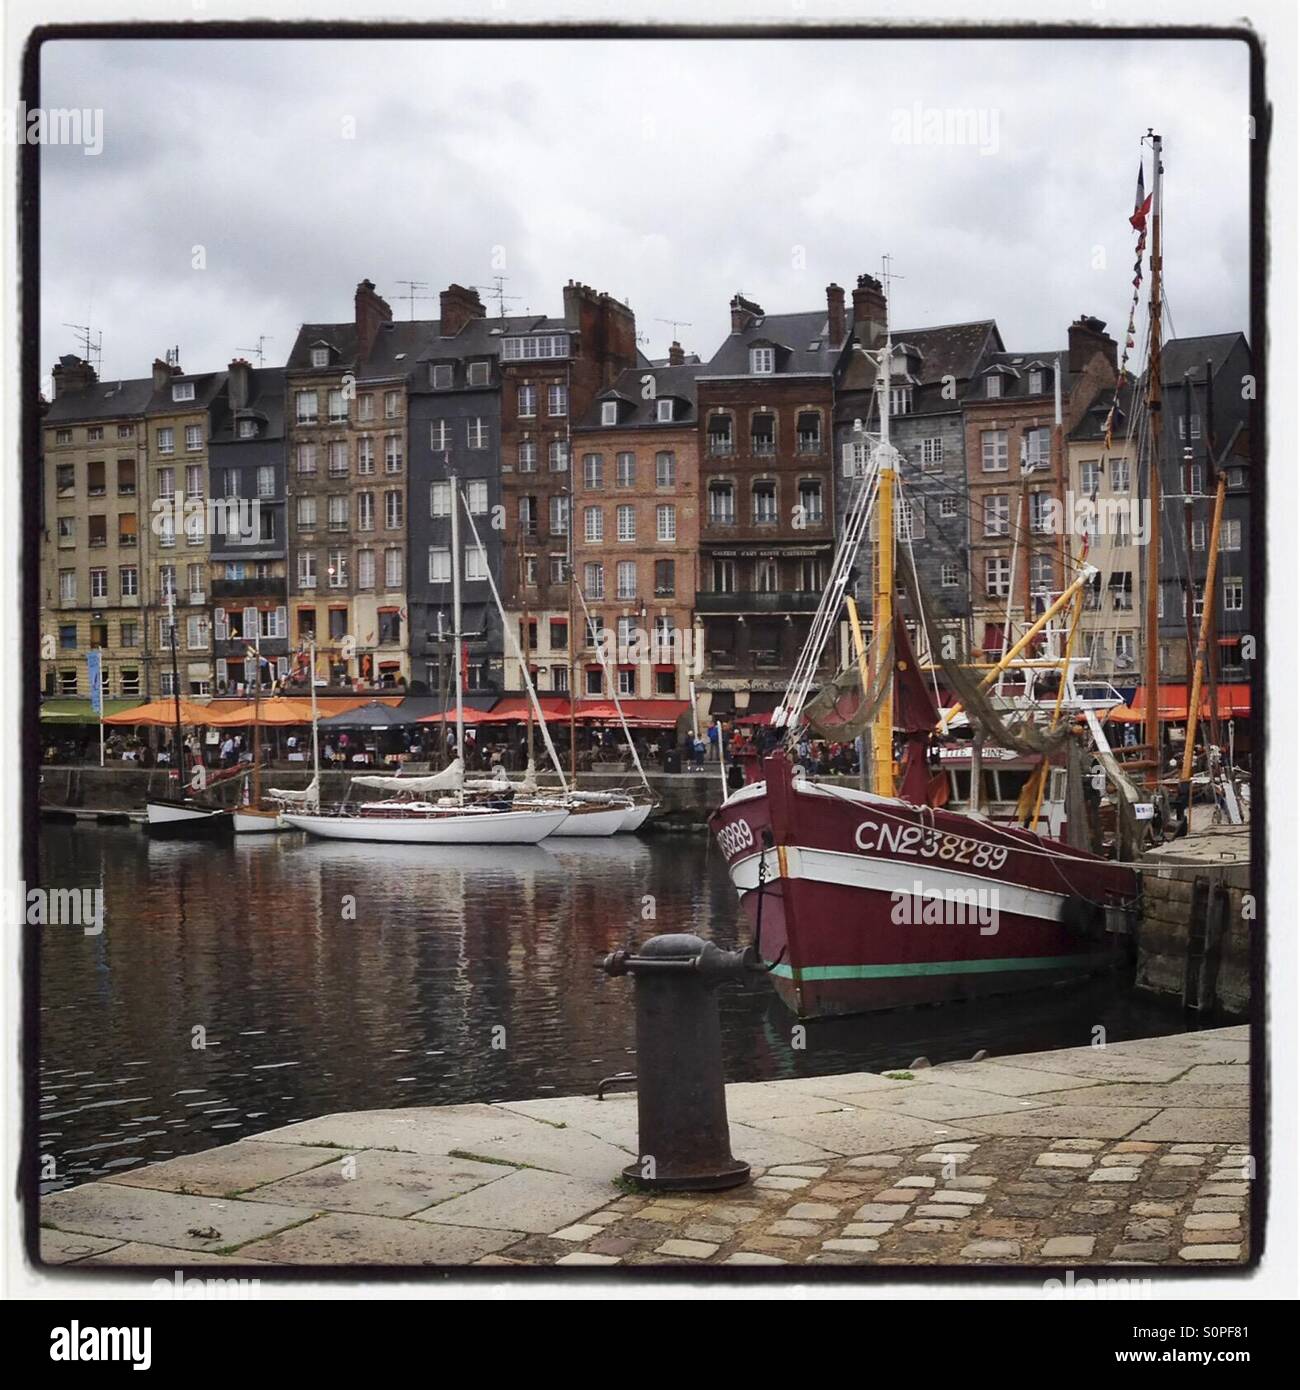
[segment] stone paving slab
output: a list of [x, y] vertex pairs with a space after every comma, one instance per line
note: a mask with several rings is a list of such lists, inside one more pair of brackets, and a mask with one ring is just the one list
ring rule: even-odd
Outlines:
[[522, 1233], [435, 1225], [415, 1220], [404, 1220], [353, 1213], [328, 1213], [300, 1226], [243, 1247], [239, 1253], [242, 1259], [288, 1264], [361, 1265], [465, 1265], [516, 1243]]
[[921, 1069], [914, 1073], [915, 1081], [990, 1092], [1007, 1096], [1031, 1096], [1041, 1091], [1090, 1086], [1098, 1083], [1093, 1076], [1073, 1077], [1064, 1072], [1046, 1073], [1041, 1069], [1031, 1069], [998, 1062], [983, 1061], [976, 1063], [961, 1063]]
[[129, 1241], [106, 1252], [94, 1254], [76, 1263], [89, 1266], [154, 1266], [172, 1270], [192, 1266], [208, 1266], [213, 1265], [236, 1266], [249, 1263], [243, 1253], [227, 1256], [172, 1248], [168, 1246]]
[[1148, 1122], [1132, 1132], [1133, 1139], [1166, 1140], [1202, 1140], [1208, 1138], [1216, 1141], [1245, 1142], [1249, 1140], [1249, 1110], [1245, 1108], [1200, 1108], [1168, 1108], [1162, 1110]]
[[1016, 1114], [984, 1115], [962, 1121], [972, 1130], [991, 1135], [1068, 1136], [1117, 1139], [1126, 1137], [1140, 1125], [1158, 1113], [1154, 1107], [1143, 1108], [1093, 1105], [1081, 1102], [1055, 1105], [1045, 1105]]
[[610, 1178], [635, 1155], [582, 1131], [570, 1130], [493, 1104], [346, 1113], [303, 1122], [273, 1132], [277, 1141], [329, 1145], [352, 1150], [367, 1148], [429, 1154], [456, 1154], [532, 1166], [584, 1176]]
[[1213, 1063], [1195, 1065], [1180, 1079], [1182, 1083], [1224, 1085], [1244, 1087], [1249, 1085], [1249, 1066], [1243, 1063]]
[[262, 1143], [249, 1139], [215, 1149], [109, 1175], [103, 1181], [116, 1184], [197, 1195], [230, 1196], [329, 1162], [336, 1155], [328, 1150], [300, 1145]]
[[67, 1232], [171, 1246], [187, 1250], [224, 1253], [227, 1249], [312, 1217], [311, 1207], [198, 1197], [129, 1187], [108, 1182], [94, 1182], [45, 1197], [41, 1210], [42, 1223]]
[[1066, 1091], [1040, 1093], [1033, 1098], [1043, 1104], [1084, 1104], [1092, 1106], [1183, 1108], [1197, 1107], [1216, 1108], [1249, 1108], [1249, 1094], [1246, 1085], [1212, 1085], [1191, 1083], [1180, 1080], [1162, 1085], [1143, 1083], [1101, 1083], [1084, 1092]]
[[492, 1184], [450, 1199], [417, 1214], [414, 1219], [439, 1224], [549, 1234], [574, 1224], [582, 1217], [607, 1205], [611, 1199], [612, 1184], [540, 1170], [518, 1170]]
[[934, 1120], [960, 1119], [964, 1117], [1022, 1111], [1041, 1102], [1037, 1094], [1031, 1098], [1001, 1095], [988, 1091], [969, 1089], [956, 1085], [917, 1086], [900, 1082], [900, 1091], [893, 1093], [881, 1090], [846, 1094], [840, 1098], [863, 1109], [891, 1110], [918, 1118]]
[[492, 1182], [498, 1182], [514, 1171], [507, 1167], [458, 1158], [375, 1151], [363, 1151], [258, 1188], [243, 1195], [249, 1200], [279, 1202], [322, 1210], [348, 1211], [383, 1216], [405, 1217]]
[[1018, 1056], [1008, 1059], [1009, 1065], [1044, 1072], [1062, 1072], [1077, 1077], [1113, 1082], [1170, 1082], [1176, 1080], [1198, 1059], [1189, 1057], [1184, 1059], [1161, 1052], [1151, 1055], [1120, 1050], [1124, 1044], [1116, 1044], [1101, 1048], [1080, 1048]]
[[122, 1248], [123, 1242], [113, 1239], [66, 1232], [46, 1228], [40, 1231], [39, 1244], [40, 1258], [43, 1263], [55, 1265], [71, 1263], [108, 1251]]
[[[623, 1189], [614, 1181], [636, 1148], [635, 1096], [579, 1097], [330, 1116], [52, 1195], [41, 1203], [48, 1263], [181, 1267], [189, 1263], [460, 1265], [611, 1267], [790, 1264], [955, 1266], [1097, 1264], [1203, 1267], [1240, 1264], [1250, 1251], [1246, 1039], [1236, 1029], [917, 1070], [910, 1082], [862, 1073], [732, 1087], [732, 1150], [753, 1165], [752, 1182], [721, 1193], [648, 1193]], [[188, 1193], [191, 1183], [238, 1199]]]

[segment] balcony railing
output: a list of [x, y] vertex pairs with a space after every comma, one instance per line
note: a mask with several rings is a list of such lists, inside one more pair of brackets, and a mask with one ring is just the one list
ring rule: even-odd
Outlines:
[[776, 591], [770, 592], [697, 593], [695, 600], [696, 613], [711, 614], [814, 613], [821, 599], [821, 592]]
[[750, 451], [753, 456], [773, 456], [776, 451], [775, 439], [767, 436], [751, 436]]
[[797, 451], [801, 454], [819, 454], [822, 450], [822, 441], [820, 435], [801, 433], [797, 437]]
[[708, 439], [707, 452], [710, 457], [724, 457], [731, 456], [735, 453], [734, 443], [730, 437], [710, 435]]

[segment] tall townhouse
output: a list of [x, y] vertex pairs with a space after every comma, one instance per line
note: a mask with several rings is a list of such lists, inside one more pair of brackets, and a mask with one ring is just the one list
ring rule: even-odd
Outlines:
[[701, 451], [700, 573], [694, 607], [702, 645], [702, 674], [696, 689], [702, 717], [771, 709], [789, 677], [828, 578], [834, 540], [832, 441], [835, 376], [849, 343], [842, 289], [829, 286], [826, 307], [814, 311], [769, 315], [758, 304], [738, 294], [731, 301], [731, 332], [696, 380]]
[[[581, 696], [610, 695], [607, 663], [620, 697], [688, 699], [695, 647], [694, 618], [700, 523], [700, 473], [696, 379], [703, 369], [697, 358], [688, 364], [679, 343], [672, 344], [667, 365], [630, 369], [598, 396], [574, 429], [574, 566], [592, 622], [575, 612], [582, 648]], [[527, 630], [530, 652], [552, 689], [567, 689], [567, 668], [551, 661], [568, 640], [567, 621], [552, 619], [546, 627], [530, 619]], [[604, 640], [605, 663], [595, 647]], [[554, 629], [563, 622], [562, 638]]]
[[88, 362], [68, 354], [53, 367], [53, 399], [43, 419], [43, 520], [40, 609], [42, 691], [48, 696], [90, 696], [86, 657], [91, 648], [99, 650], [106, 697], [138, 699], [145, 695], [146, 632], [143, 614], [141, 540], [148, 523], [142, 515], [145, 453], [144, 414], [154, 391], [151, 379], [101, 382]]
[[284, 417], [285, 379], [284, 368], [254, 368], [241, 358], [228, 365], [225, 390], [212, 402], [209, 451], [213, 497], [226, 505], [218, 516], [211, 539], [209, 589], [214, 645], [216, 693], [250, 688], [255, 676], [248, 650], [258, 650], [270, 668], [263, 667], [263, 680], [288, 676], [291, 666], [288, 629], [287, 542], [285, 519], [286, 449]]
[[[1067, 442], [1068, 502], [1087, 501], [1095, 504], [1095, 520], [1088, 537], [1087, 561], [1098, 569], [1085, 599], [1076, 654], [1089, 656], [1088, 676], [1108, 681], [1129, 698], [1136, 687], [1142, 666], [1146, 545], [1149, 535], [1139, 493], [1140, 476], [1139, 457], [1146, 457], [1145, 443], [1135, 434], [1134, 387], [1131, 379], [1118, 388], [1103, 391], [1071, 432]], [[1114, 405], [1111, 446], [1105, 446], [1106, 426]]]
[[[1098, 395], [1117, 381], [1116, 346], [1099, 319], [1082, 317], [1070, 326], [1068, 351], [992, 353], [970, 383], [963, 407], [970, 519], [970, 585], [974, 655], [997, 658], [1009, 615], [1013, 625], [1031, 620], [1064, 585], [1067, 547], [1076, 552], [1080, 537], [1055, 524], [1064, 508], [1066, 481], [1065, 438]], [[1060, 420], [1057, 416], [1057, 373], [1060, 377]]]
[[[594, 397], [640, 361], [633, 311], [610, 296], [570, 280], [563, 291], [563, 318], [513, 318], [506, 321], [498, 338], [501, 379], [501, 480], [505, 519], [500, 572], [508, 621], [517, 628], [525, 611], [548, 635], [564, 632], [571, 645], [565, 654], [553, 650], [550, 665], [573, 667], [575, 656], [569, 624], [571, 596], [569, 592], [572, 422], [585, 415]], [[518, 663], [506, 655], [506, 684], [514, 690], [523, 686]]]
[[296, 644], [317, 643], [317, 677], [354, 688], [391, 687], [409, 680], [409, 649], [405, 632], [407, 552], [407, 383], [428, 330], [427, 323], [394, 323], [390, 307], [367, 279], [356, 286], [353, 322], [302, 325], [286, 367], [288, 450], [287, 502], [289, 551], [290, 641]]
[[185, 374], [174, 360], [156, 360], [153, 366], [153, 392], [144, 414], [147, 440], [145, 539], [145, 587], [151, 647], [145, 659], [149, 698], [173, 694], [173, 664], [167, 595], [175, 595], [175, 668], [182, 697], [213, 694], [215, 682], [208, 589], [214, 511], [207, 505], [211, 496], [208, 452], [211, 404], [225, 384], [225, 373]]
[[[1160, 463], [1164, 499], [1160, 561], [1159, 620], [1161, 676], [1185, 681], [1188, 671], [1188, 647], [1198, 639], [1207, 570], [1209, 536], [1218, 468], [1226, 473], [1227, 486], [1217, 563], [1215, 621], [1220, 675], [1226, 680], [1245, 681], [1250, 668], [1242, 656], [1242, 637], [1258, 631], [1261, 614], [1251, 612], [1250, 488], [1251, 476], [1251, 423], [1256, 397], [1250, 348], [1241, 332], [1169, 341], [1162, 350], [1163, 442]], [[1207, 367], [1211, 384], [1207, 400]]]
[[477, 546], [462, 505], [458, 519], [461, 544], [462, 641], [468, 690], [497, 693], [505, 688], [504, 649], [501, 620], [490, 590], [489, 574], [501, 589], [503, 530], [494, 520], [512, 520], [502, 506], [500, 462], [501, 432], [500, 340], [506, 329], [500, 320], [488, 320], [477, 291], [453, 284], [440, 294], [440, 319], [430, 324], [410, 378], [409, 626], [412, 676], [434, 693], [449, 691], [455, 676], [452, 661], [459, 658], [453, 638], [451, 526], [453, 502], [450, 478], [455, 476], [479, 532]]
[[[920, 584], [945, 633], [954, 637], [948, 653], [956, 657], [968, 650], [970, 617], [969, 510], [962, 404], [972, 378], [1004, 346], [994, 320], [894, 331], [889, 404], [891, 441], [901, 457], [895, 511], [895, 539], [914, 559]], [[875, 368], [862, 351], [847, 355], [836, 393], [837, 527], [842, 526], [867, 460], [870, 445], [863, 435], [880, 431]], [[854, 345], [876, 350], [883, 347], [885, 304], [879, 280], [862, 274], [852, 295]], [[871, 628], [874, 584], [872, 541], [866, 538], [857, 568], [856, 597], [865, 624]], [[901, 594], [897, 601], [910, 629], [915, 629], [919, 617]]]

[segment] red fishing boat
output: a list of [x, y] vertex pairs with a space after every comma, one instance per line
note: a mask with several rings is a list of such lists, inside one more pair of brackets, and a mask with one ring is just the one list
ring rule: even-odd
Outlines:
[[800, 1017], [846, 1014], [1041, 987], [1109, 968], [1123, 958], [1128, 914], [1139, 892], [1133, 870], [1022, 828], [795, 776], [795, 766], [779, 752], [763, 761], [764, 779], [735, 792], [714, 814], [710, 823], [783, 1001]]
[[[763, 778], [728, 795], [709, 821], [779, 994], [801, 1018], [853, 1013], [1046, 986], [1108, 968], [1125, 956], [1139, 884], [1132, 869], [1082, 847], [1088, 828], [1078, 775], [1071, 816], [1063, 815], [1068, 770], [1053, 778], [1053, 758], [1062, 753], [1080, 775], [1084, 752], [1062, 702], [1071, 687], [1070, 648], [1093, 568], [1080, 561], [1078, 576], [1030, 624], [992, 669], [978, 681], [946, 666], [949, 679], [967, 683], [969, 716], [1008, 748], [1039, 753], [1017, 807], [1019, 826], [982, 815], [977, 794], [972, 813], [945, 808], [949, 785], [936, 742], [948, 739], [957, 705], [940, 714], [936, 692], [914, 656], [906, 624], [895, 612], [895, 526], [878, 525], [873, 568], [874, 651], [869, 654], [848, 584], [859, 555], [869, 550], [869, 516], [893, 518], [898, 454], [889, 441], [889, 381], [894, 351], [887, 330], [883, 350], [874, 354], [880, 435], [851, 504], [826, 591], [773, 725], [792, 747], [820, 704], [814, 723], [843, 719], [836, 683], [806, 704], [843, 604], [857, 655], [861, 733], [870, 732], [871, 791], [812, 781], [781, 751], [762, 761]], [[983, 698], [996, 679], [1047, 634], [1050, 622], [1074, 614], [1059, 666], [1061, 691], [1047, 727], [1030, 736], [1005, 726]], [[904, 586], [922, 615], [926, 609], [914, 563], [903, 571]], [[1069, 822], [1070, 843], [1038, 831], [1045, 824], [1058, 832]], [[1118, 789], [1124, 778], [1110, 759]]]

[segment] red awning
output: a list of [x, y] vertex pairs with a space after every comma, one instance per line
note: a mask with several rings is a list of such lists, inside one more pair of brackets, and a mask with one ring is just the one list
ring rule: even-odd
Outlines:
[[[1218, 688], [1218, 717], [1224, 719], [1234, 717], [1249, 717], [1251, 705], [1249, 683], [1219, 683]], [[1186, 722], [1188, 716], [1189, 689], [1185, 683], [1159, 685], [1158, 712], [1161, 719]], [[1139, 688], [1135, 693], [1132, 705], [1133, 713], [1144, 712], [1147, 708], [1145, 688]], [[1200, 718], [1208, 718], [1210, 714], [1210, 695], [1208, 683], [1202, 686]]]
[[[631, 698], [619, 701], [629, 727], [663, 727], [675, 725], [678, 719], [690, 709], [689, 701], [670, 699], [650, 699]], [[612, 701], [593, 700], [578, 702], [576, 718], [588, 722], [619, 723], [619, 709]]]
[[[527, 696], [506, 696], [498, 700], [491, 710], [464, 709], [463, 722], [468, 726], [477, 726], [518, 722], [526, 722], [529, 717], [530, 702]], [[546, 722], [557, 722], [567, 720], [569, 716], [569, 703], [566, 696], [539, 696], [539, 702]], [[444, 723], [443, 714], [434, 714], [421, 719], [419, 723]], [[445, 718], [446, 724], [455, 723], [455, 710], [449, 710]]]

